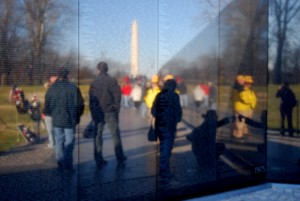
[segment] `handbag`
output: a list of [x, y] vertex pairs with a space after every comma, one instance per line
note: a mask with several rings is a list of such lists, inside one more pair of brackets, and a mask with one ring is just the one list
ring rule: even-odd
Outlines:
[[153, 119], [152, 117], [151, 122], [148, 132], [148, 134], [147, 138], [148, 136], [148, 141], [154, 142], [152, 141], [157, 141], [157, 135], [155, 131], [154, 124], [154, 117]]

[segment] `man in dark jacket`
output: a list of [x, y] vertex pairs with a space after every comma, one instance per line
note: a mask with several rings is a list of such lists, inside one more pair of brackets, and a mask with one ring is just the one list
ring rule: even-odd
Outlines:
[[102, 155], [102, 146], [103, 142], [102, 135], [104, 128], [105, 124], [107, 124], [110, 130], [114, 144], [114, 148], [115, 154], [119, 164], [121, 164], [127, 159], [124, 155], [123, 150], [120, 134], [119, 125], [119, 116], [121, 97], [121, 92], [120, 87], [115, 79], [108, 75], [108, 65], [104, 62], [100, 62], [97, 66], [100, 75], [96, 78], [90, 86], [89, 94], [90, 108], [92, 118], [96, 125], [97, 134], [94, 138], [94, 157], [96, 164], [99, 168], [107, 164]]
[[181, 121], [182, 115], [182, 109], [180, 105], [180, 100], [178, 95], [175, 91], [177, 85], [175, 79], [170, 79], [165, 82], [162, 91], [157, 95], [152, 106], [151, 111], [152, 114], [155, 119], [155, 130], [157, 134], [160, 141], [160, 154], [159, 161], [160, 167], [159, 174], [163, 181], [168, 181], [172, 176], [170, 169], [170, 164], [169, 159], [170, 159], [173, 146], [175, 138], [176, 132], [177, 123]]
[[75, 141], [75, 128], [78, 123], [79, 125], [80, 116], [83, 112], [84, 106], [84, 101], [82, 97], [81, 93], [78, 87], [74, 84], [68, 81], [68, 70], [64, 68], [60, 68], [58, 71], [58, 78], [56, 82], [49, 88], [45, 96], [45, 105], [44, 112], [52, 116], [53, 129], [55, 142], [55, 150], [56, 158], [59, 169], [65, 169], [69, 171], [73, 171], [73, 153]]
[[296, 106], [297, 102], [295, 95], [291, 89], [290, 90], [289, 85], [286, 81], [284, 84], [280, 86], [276, 94], [276, 97], [281, 98], [280, 106], [281, 124], [281, 129], [280, 133], [283, 137], [285, 129], [284, 123], [285, 125], [285, 118], [286, 116], [287, 120], [289, 136], [293, 136], [294, 131], [292, 123], [292, 116], [293, 108]]

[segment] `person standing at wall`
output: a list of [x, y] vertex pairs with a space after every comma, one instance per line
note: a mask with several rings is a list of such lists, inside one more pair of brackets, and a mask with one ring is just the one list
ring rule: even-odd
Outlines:
[[[52, 119], [51, 115], [44, 110], [43, 109], [42, 114], [43, 118], [45, 122], [47, 132], [48, 136], [48, 143], [47, 148], [54, 148], [55, 143], [53, 130]], [[46, 93], [51, 86], [57, 79], [58, 78], [56, 73], [52, 72], [54, 73], [50, 73], [50, 74], [48, 82], [45, 83], [44, 86], [46, 89]]]
[[131, 96], [130, 96], [132, 89], [132, 85], [131, 85], [129, 77], [125, 77], [124, 79], [124, 83], [121, 89], [123, 99], [124, 103], [124, 107], [126, 108], [130, 108], [131, 106]]
[[188, 105], [187, 87], [184, 80], [180, 77], [177, 77], [177, 90], [179, 91], [180, 103], [182, 107], [187, 107]]
[[94, 139], [94, 157], [97, 167], [101, 168], [108, 163], [103, 157], [102, 153], [103, 143], [103, 139], [102, 135], [106, 123], [111, 133], [114, 144], [114, 149], [117, 160], [119, 165], [123, 164], [127, 159], [123, 152], [123, 148], [120, 135], [119, 124], [119, 117], [121, 98], [121, 90], [117, 80], [112, 77], [108, 74], [108, 67], [105, 62], [101, 62], [97, 65], [98, 73], [98, 77], [94, 80], [90, 86], [89, 95], [89, 101], [91, 114], [92, 118], [96, 125], [96, 129], [97, 133]]
[[154, 100], [156, 96], [161, 90], [159, 85], [159, 81], [160, 81], [158, 76], [157, 75], [153, 75], [151, 79], [151, 82], [149, 87], [147, 88], [146, 93], [144, 99], [146, 105], [148, 109], [148, 115], [150, 115], [151, 111], [150, 111], [152, 107]]
[[83, 112], [84, 108], [84, 101], [79, 88], [68, 80], [68, 76], [69, 72], [66, 68], [60, 68], [57, 74], [58, 78], [47, 91], [45, 97], [45, 104], [44, 113], [51, 115], [52, 119], [53, 128], [55, 143], [55, 154], [59, 170], [73, 171], [73, 153], [75, 142], [75, 130], [76, 126], [80, 121], [80, 117]]
[[293, 108], [296, 106], [297, 102], [294, 92], [290, 89], [289, 85], [286, 81], [284, 84], [280, 86], [276, 93], [276, 97], [281, 99], [280, 105], [279, 110], [280, 108], [281, 125], [281, 129], [280, 132], [281, 136], [284, 136], [285, 128], [285, 117], [287, 120], [288, 128], [288, 132], [290, 137], [293, 137], [294, 131], [292, 122], [292, 118]]
[[204, 102], [205, 94], [201, 87], [200, 88], [200, 84], [198, 84], [194, 87], [193, 91], [194, 101], [197, 109], [198, 108], [202, 108], [204, 106]]
[[156, 95], [151, 111], [152, 114], [155, 119], [155, 131], [157, 134], [160, 142], [159, 144], [160, 148], [159, 165], [159, 174], [163, 182], [168, 182], [173, 176], [170, 170], [170, 159], [173, 146], [176, 135], [176, 129], [177, 123], [181, 121], [182, 115], [182, 109], [180, 105], [179, 95], [175, 91], [177, 85], [175, 79], [170, 79], [165, 81], [161, 92]]
[[[252, 76], [237, 75], [236, 80], [232, 93], [233, 108], [235, 116], [241, 115], [245, 117], [252, 118], [254, 110], [256, 106], [257, 102], [257, 98], [255, 93], [252, 89], [253, 80]], [[240, 121], [239, 118], [236, 118], [233, 131], [233, 136], [237, 138], [241, 138], [245, 136], [244, 135], [249, 133], [248, 127], [244, 120]]]
[[204, 93], [204, 106], [207, 107], [209, 106], [209, 92], [210, 94], [209, 89], [210, 89], [208, 84], [204, 83], [203, 83], [199, 85], [201, 86], [200, 87]]
[[140, 109], [141, 104], [142, 100], [142, 89], [140, 81], [136, 81], [136, 83], [134, 83], [130, 96], [133, 102], [134, 108], [137, 111], [141, 110]]
[[218, 97], [218, 93], [216, 85], [212, 82], [208, 82], [209, 88], [209, 108], [213, 110], [216, 110], [217, 108], [217, 107], [218, 101], [217, 103]]

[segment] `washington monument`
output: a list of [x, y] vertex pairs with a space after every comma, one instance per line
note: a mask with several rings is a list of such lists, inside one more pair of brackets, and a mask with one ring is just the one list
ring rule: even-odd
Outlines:
[[132, 28], [131, 43], [131, 74], [134, 78], [135, 77], [138, 75], [138, 27], [137, 22], [135, 19], [132, 24]]

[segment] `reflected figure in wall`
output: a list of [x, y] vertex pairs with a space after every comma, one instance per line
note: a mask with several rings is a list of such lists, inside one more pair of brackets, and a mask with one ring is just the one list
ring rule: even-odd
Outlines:
[[209, 109], [214, 110], [218, 109], [217, 108], [217, 98], [218, 94], [217, 93], [217, 89], [216, 85], [212, 82], [208, 82], [209, 90]]
[[290, 89], [289, 85], [286, 81], [284, 84], [280, 85], [280, 86], [276, 93], [276, 97], [281, 99], [280, 105], [279, 110], [280, 108], [281, 125], [281, 129], [280, 132], [281, 136], [283, 136], [285, 131], [285, 118], [287, 119], [288, 129], [289, 136], [293, 137], [294, 131], [292, 122], [292, 118], [293, 108], [296, 106], [297, 102], [294, 92]]
[[69, 171], [73, 171], [73, 153], [75, 142], [75, 130], [76, 126], [80, 121], [80, 116], [83, 112], [84, 108], [84, 101], [79, 88], [68, 80], [68, 76], [69, 72], [66, 68], [60, 68], [57, 74], [58, 78], [52, 85], [48, 90], [45, 96], [45, 105], [44, 112], [51, 115], [52, 119], [54, 136], [55, 142], [55, 154], [59, 170], [67, 169], [65, 170]]
[[200, 88], [200, 84], [198, 84], [198, 86], [197, 84], [193, 90], [194, 101], [196, 106], [196, 108], [200, 108], [204, 106], [204, 102], [205, 94], [201, 87]]
[[[252, 118], [254, 110], [256, 106], [257, 102], [257, 98], [255, 93], [252, 89], [253, 80], [252, 76], [246, 75], [239, 75], [236, 77], [236, 81], [233, 87], [232, 92], [232, 98], [234, 114], [237, 115], [242, 115], [249, 118]], [[249, 130], [247, 125], [242, 118], [241, 122], [237, 117], [236, 119], [233, 130], [233, 136], [237, 138], [241, 138], [245, 136], [243, 135], [249, 134]]]
[[152, 107], [154, 100], [156, 96], [161, 90], [159, 84], [160, 80], [158, 76], [157, 75], [153, 75], [151, 79], [151, 81], [150, 85], [147, 89], [144, 99], [146, 105], [148, 110], [147, 112], [149, 116], [148, 117], [151, 115], [151, 111], [150, 111]]
[[[226, 146], [222, 143], [216, 143], [216, 131], [218, 124], [218, 119], [217, 115], [216, 110], [208, 110], [206, 114], [202, 115], [204, 119], [203, 123], [197, 127], [189, 134], [185, 137], [192, 143], [192, 150], [196, 157], [197, 161], [199, 165], [199, 173], [204, 175], [209, 181], [214, 181], [216, 178], [217, 168], [216, 170], [217, 159], [223, 152]], [[225, 120], [223, 120], [224, 124], [227, 123]]]
[[209, 95], [210, 91], [209, 93], [210, 88], [208, 84], [207, 83], [203, 83], [199, 85], [201, 86], [200, 87], [204, 93], [204, 106], [207, 107], [209, 106]]
[[130, 95], [132, 91], [132, 86], [130, 80], [128, 76], [127, 75], [124, 79], [124, 83], [122, 87], [121, 88], [122, 96], [124, 104], [125, 109], [126, 108], [130, 108], [131, 106], [131, 97]]
[[170, 170], [170, 159], [173, 146], [176, 135], [176, 131], [177, 123], [181, 121], [182, 115], [182, 109], [180, 105], [179, 95], [175, 91], [177, 85], [175, 79], [170, 79], [165, 81], [161, 92], [157, 94], [152, 107], [151, 112], [155, 120], [155, 131], [157, 133], [160, 143], [159, 170], [159, 174], [163, 182], [168, 182], [173, 176]]
[[98, 77], [94, 80], [90, 86], [89, 94], [90, 108], [92, 119], [95, 122], [97, 134], [94, 138], [94, 157], [97, 167], [101, 168], [108, 163], [103, 157], [102, 152], [103, 144], [103, 140], [102, 135], [106, 123], [111, 133], [114, 144], [114, 149], [117, 160], [119, 165], [122, 165], [127, 159], [123, 152], [123, 148], [121, 140], [119, 125], [119, 116], [121, 100], [121, 91], [120, 87], [115, 78], [111, 77], [108, 73], [108, 67], [105, 62], [101, 62], [97, 65], [98, 73]]
[[[47, 111], [43, 110], [42, 115], [45, 122], [45, 124], [48, 136], [48, 143], [47, 148], [54, 148], [55, 143], [54, 138], [53, 127], [52, 123], [52, 119], [51, 114], [47, 113]], [[58, 78], [56, 72], [52, 72], [49, 74], [49, 78], [48, 82], [45, 83], [44, 86], [46, 88], [46, 92], [57, 79]]]
[[139, 111], [141, 106], [142, 98], [142, 89], [140, 81], [135, 81], [137, 82], [133, 84], [133, 87], [130, 95], [131, 99], [133, 102], [134, 109], [137, 111]]
[[188, 105], [187, 87], [184, 80], [180, 77], [178, 77], [176, 78], [177, 84], [177, 89], [179, 93], [180, 101], [181, 106], [183, 107], [187, 107]]

